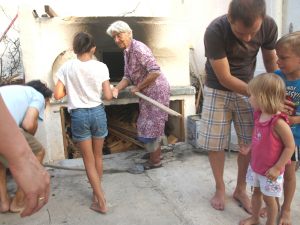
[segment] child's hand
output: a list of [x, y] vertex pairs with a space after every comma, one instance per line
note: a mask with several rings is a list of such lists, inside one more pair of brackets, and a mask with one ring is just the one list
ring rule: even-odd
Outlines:
[[239, 145], [240, 148], [239, 151], [242, 155], [246, 155], [250, 152], [251, 148], [251, 144], [243, 144], [245, 143]]
[[266, 177], [271, 180], [274, 181], [277, 179], [280, 174], [280, 170], [275, 167], [271, 167], [265, 174]]
[[113, 97], [116, 98], [118, 97], [119, 90], [117, 88], [113, 87], [112, 90]]

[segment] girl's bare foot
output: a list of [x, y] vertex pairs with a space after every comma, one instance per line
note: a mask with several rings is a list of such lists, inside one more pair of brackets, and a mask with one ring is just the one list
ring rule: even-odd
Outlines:
[[18, 202], [16, 199], [16, 197], [14, 197], [10, 205], [10, 212], [17, 213], [21, 212], [24, 208], [25, 206], [24, 202]]
[[0, 213], [4, 213], [9, 211], [10, 207], [10, 201], [11, 201], [8, 195], [6, 195], [8, 196], [4, 199], [0, 201]]
[[106, 202], [105, 204], [101, 204], [101, 207], [100, 204], [97, 202], [93, 202], [90, 207], [90, 209], [91, 209], [102, 214], [106, 214], [108, 210], [106, 206]]
[[248, 218], [240, 221], [239, 224], [240, 225], [255, 225], [259, 224], [259, 219], [257, 218], [255, 218], [251, 216], [251, 217]]

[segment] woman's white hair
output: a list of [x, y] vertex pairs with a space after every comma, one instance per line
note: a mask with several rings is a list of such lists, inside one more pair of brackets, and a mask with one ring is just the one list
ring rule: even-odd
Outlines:
[[132, 30], [126, 22], [122, 21], [116, 21], [110, 25], [106, 31], [107, 34], [112, 37], [113, 33], [129, 33], [131, 36], [132, 38]]

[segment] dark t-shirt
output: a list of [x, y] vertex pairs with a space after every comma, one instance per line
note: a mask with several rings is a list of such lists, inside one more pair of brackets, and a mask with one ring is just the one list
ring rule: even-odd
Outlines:
[[267, 15], [263, 22], [261, 28], [255, 36], [250, 42], [243, 42], [236, 38], [231, 29], [230, 25], [226, 14], [213, 20], [207, 28], [204, 36], [205, 54], [207, 58], [205, 68], [207, 76], [206, 81], [206, 85], [211, 88], [229, 91], [229, 90], [220, 84], [212, 68], [208, 59], [220, 59], [227, 57], [229, 64], [231, 74], [247, 83], [253, 78], [253, 76], [256, 64], [256, 57], [260, 47], [269, 50], [273, 50], [278, 36], [278, 32], [276, 22], [270, 17]]

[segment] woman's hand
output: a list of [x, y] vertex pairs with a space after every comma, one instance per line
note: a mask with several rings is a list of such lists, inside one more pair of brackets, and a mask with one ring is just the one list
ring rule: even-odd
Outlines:
[[137, 87], [137, 86], [133, 86], [131, 89], [131, 93], [135, 94], [133, 93], [138, 92], [141, 90]]

